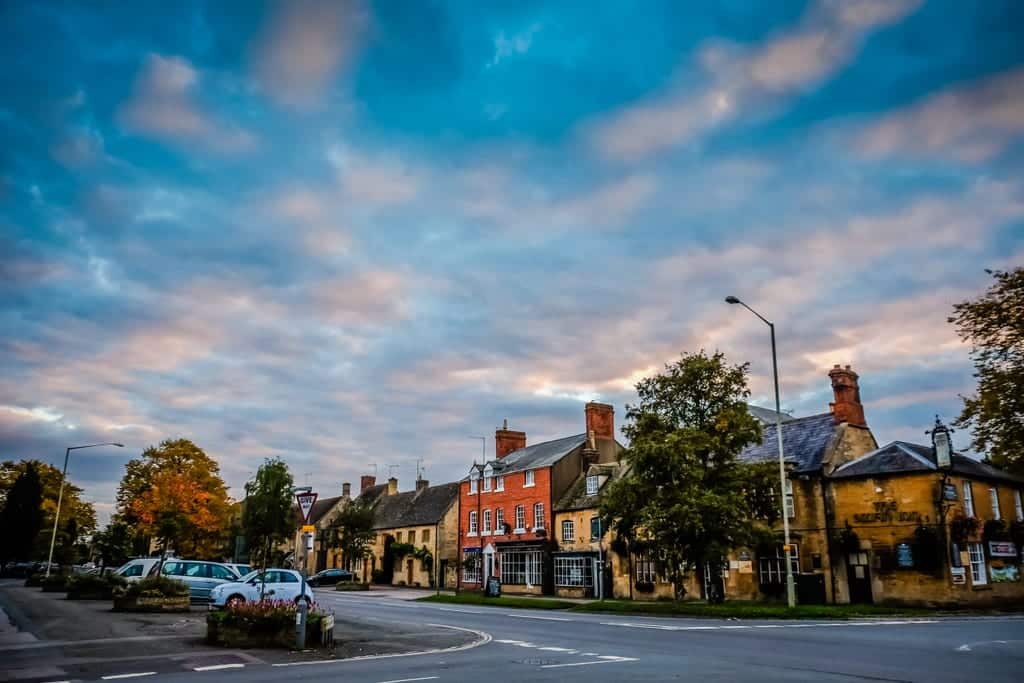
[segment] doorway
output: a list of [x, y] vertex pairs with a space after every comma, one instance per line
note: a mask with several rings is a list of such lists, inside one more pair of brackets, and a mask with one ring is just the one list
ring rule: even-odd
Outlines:
[[412, 559], [408, 559], [406, 566], [406, 586], [413, 586], [413, 569], [414, 563]]
[[868, 553], [862, 551], [848, 554], [847, 572], [850, 597], [850, 602], [858, 604], [873, 604], [871, 584], [870, 569]]

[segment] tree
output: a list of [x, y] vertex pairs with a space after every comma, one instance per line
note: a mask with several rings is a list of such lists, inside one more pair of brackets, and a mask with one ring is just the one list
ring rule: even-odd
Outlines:
[[132, 534], [127, 524], [115, 517], [104, 530], [96, 533], [93, 538], [94, 553], [99, 557], [101, 564], [106, 567], [118, 567], [126, 562], [133, 553], [132, 540]]
[[32, 556], [35, 542], [43, 524], [42, 499], [43, 501], [42, 486], [38, 471], [33, 463], [29, 462], [7, 492], [0, 513], [0, 568], [9, 560], [27, 560]]
[[203, 559], [217, 559], [229, 521], [229, 500], [226, 487], [220, 476], [218, 464], [200, 448], [187, 439], [164, 440], [158, 447], [148, 447], [140, 458], [129, 461], [117, 494], [118, 510], [121, 519], [144, 535], [157, 539], [164, 551], [171, 547], [181, 555]]
[[1024, 474], [1024, 266], [1010, 272], [986, 270], [996, 281], [981, 297], [954, 305], [954, 315], [947, 320], [955, 325], [962, 340], [970, 342], [972, 359], [978, 384], [975, 395], [962, 398], [965, 407], [955, 424], [972, 429], [972, 447], [975, 451], [984, 452], [991, 463], [1018, 474]]
[[257, 471], [255, 479], [246, 486], [247, 497], [243, 503], [242, 526], [252, 563], [264, 568], [271, 563], [277, 545], [292, 537], [295, 530], [295, 505], [292, 490], [294, 481], [286, 463], [279, 458], [266, 460]]
[[[24, 460], [18, 462], [6, 461], [0, 464], [0, 500], [11, 489], [14, 483], [30, 466], [36, 470], [42, 489], [42, 523], [36, 534], [30, 554], [33, 559], [45, 560], [48, 554], [62, 478], [61, 470], [49, 464], [34, 460], [28, 461]], [[65, 483], [60, 515], [61, 523], [58, 529], [58, 541], [62, 540], [67, 531], [67, 520], [75, 519], [75, 526], [71, 529], [77, 536], [69, 542], [72, 546], [82, 537], [92, 534], [97, 529], [95, 510], [92, 504], [82, 500], [83, 490], [69, 480]]]
[[605, 522], [632, 551], [645, 551], [674, 584], [677, 598], [685, 594], [684, 581], [688, 570], [695, 568], [702, 574], [705, 566], [712, 568], [711, 581], [719, 581], [720, 567], [730, 549], [751, 544], [763, 528], [761, 497], [747, 494], [764, 486], [763, 468], [752, 468], [737, 459], [744, 447], [761, 441], [760, 423], [746, 410], [748, 364], [730, 366], [721, 352], [709, 356], [703, 351], [683, 355], [679, 361], [666, 367], [663, 373], [637, 383], [639, 405], [627, 406], [627, 425], [622, 429], [631, 442], [624, 456], [631, 466], [626, 475], [611, 486], [602, 503], [601, 515]]
[[373, 528], [374, 518], [374, 512], [372, 504], [357, 499], [344, 507], [332, 522], [328, 530], [328, 544], [341, 552], [346, 569], [352, 569], [354, 561], [367, 556], [376, 534]]

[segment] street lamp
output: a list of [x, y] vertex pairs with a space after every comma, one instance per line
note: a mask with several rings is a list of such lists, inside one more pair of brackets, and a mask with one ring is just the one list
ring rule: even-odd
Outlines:
[[[297, 606], [296, 633], [296, 649], [300, 651], [305, 648], [305, 640], [308, 606], [306, 596], [306, 576], [307, 556], [312, 544], [312, 535], [303, 531], [300, 535], [300, 544], [296, 551], [296, 561], [300, 563], [300, 591]], [[292, 486], [292, 494], [304, 493], [308, 494], [312, 493], [312, 486]], [[263, 583], [265, 584], [265, 577]]]
[[790, 555], [791, 551], [789, 522], [786, 507], [786, 479], [783, 448], [782, 417], [780, 404], [775, 333], [774, 324], [736, 297], [731, 295], [724, 298], [727, 303], [741, 305], [770, 327], [770, 331], [776, 414], [776, 430], [777, 434], [781, 500], [784, 531], [784, 558], [786, 573], [787, 603], [790, 608], [795, 607], [795, 588]]
[[471, 468], [471, 482], [470, 486], [472, 487], [472, 477], [477, 475], [476, 497], [477, 495], [477, 533], [479, 550], [478, 563], [478, 579], [479, 585], [482, 589], [487, 590], [484, 582], [484, 570], [482, 521], [481, 514], [482, 492], [483, 477], [486, 463], [486, 437], [482, 436], [471, 436], [470, 439], [480, 439], [482, 444], [482, 462], [478, 465], [474, 462]]
[[123, 444], [110, 442], [68, 447], [66, 451], [55, 517], [45, 576], [49, 577], [50, 573], [55, 544], [56, 537], [62, 503], [62, 499], [69, 459], [70, 451], [73, 450], [103, 446], [108, 446], [123, 447]]

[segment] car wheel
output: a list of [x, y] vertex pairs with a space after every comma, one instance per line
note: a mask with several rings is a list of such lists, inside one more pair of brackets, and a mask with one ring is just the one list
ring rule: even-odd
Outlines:
[[229, 608], [236, 608], [241, 605], [245, 603], [245, 597], [236, 594], [228, 598], [225, 602], [225, 606]]

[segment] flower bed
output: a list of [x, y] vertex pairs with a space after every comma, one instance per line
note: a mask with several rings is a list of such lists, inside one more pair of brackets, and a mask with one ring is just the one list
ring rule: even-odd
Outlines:
[[[274, 648], [292, 648], [295, 643], [295, 630], [298, 607], [293, 601], [265, 601], [254, 603], [246, 603], [210, 613], [207, 617], [207, 643], [229, 647]], [[314, 647], [324, 643], [321, 626], [326, 614], [314, 604], [307, 613], [306, 634], [306, 646]]]
[[113, 574], [102, 576], [94, 574], [86, 575], [78, 574], [67, 577], [65, 586], [67, 593], [67, 598], [73, 600], [109, 600], [113, 598], [115, 589], [127, 589], [127, 582], [123, 577]]
[[190, 610], [189, 587], [182, 582], [162, 577], [150, 577], [123, 587], [113, 588], [114, 611], [145, 612], [186, 612]]

